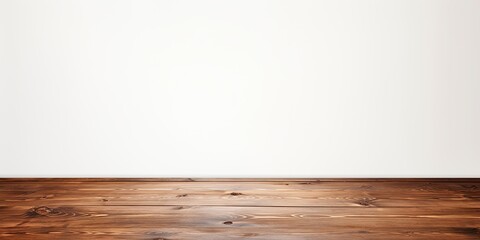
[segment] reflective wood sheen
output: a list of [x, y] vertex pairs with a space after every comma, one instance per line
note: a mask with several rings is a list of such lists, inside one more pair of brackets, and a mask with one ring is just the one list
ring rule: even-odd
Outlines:
[[30, 179], [0, 178], [0, 239], [148, 239], [152, 240], [195, 239], [309, 239], [341, 240], [362, 239], [368, 240], [393, 239], [453, 239], [480, 240], [480, 179], [275, 179], [218, 179], [166, 178], [130, 179], [94, 178]]

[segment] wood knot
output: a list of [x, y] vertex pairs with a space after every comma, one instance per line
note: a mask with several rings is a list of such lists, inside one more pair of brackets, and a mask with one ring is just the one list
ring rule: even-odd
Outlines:
[[44, 216], [48, 215], [53, 212], [53, 209], [50, 208], [45, 206], [41, 206], [41, 207], [34, 208], [32, 209], [36, 214]]
[[223, 224], [227, 225], [231, 225], [234, 223], [231, 221], [226, 221], [224, 222], [223, 223]]
[[189, 195], [187, 194], [182, 194], [175, 196], [178, 198], [186, 197]]
[[24, 214], [28, 217], [41, 217], [45, 216], [58, 215], [59, 211], [58, 211], [55, 209], [44, 206], [39, 206], [41, 207], [36, 207], [32, 208]]
[[363, 206], [368, 207], [374, 206], [373, 203], [375, 200], [376, 199], [367, 198], [363, 198], [361, 199], [357, 201], [356, 200], [356, 204]]
[[230, 195], [235, 196], [243, 195], [243, 193], [237, 192], [231, 192]]
[[176, 210], [179, 210], [191, 208], [187, 206], [178, 206], [173, 208]]
[[110, 201], [109, 200], [104, 198], [102, 199], [101, 200], [101, 201], [106, 202]]
[[52, 198], [56, 195], [52, 194], [50, 194], [48, 195], [43, 196], [39, 199], [47, 199]]

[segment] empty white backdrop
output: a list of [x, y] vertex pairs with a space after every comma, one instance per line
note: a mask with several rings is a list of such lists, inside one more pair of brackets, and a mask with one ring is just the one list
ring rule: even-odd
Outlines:
[[0, 8], [0, 177], [44, 176], [195, 177], [480, 177], [480, 0], [321, 0], [317, 1], [295, 0], [284, 1], [246, 0], [239, 1], [183, 0], [168, 1], [82, 0], [1, 0]]

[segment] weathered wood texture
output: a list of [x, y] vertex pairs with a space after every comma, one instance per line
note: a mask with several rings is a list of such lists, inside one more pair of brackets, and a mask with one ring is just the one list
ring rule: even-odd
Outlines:
[[0, 239], [186, 239], [203, 239], [207, 240], [226, 239], [306, 239], [344, 240], [361, 239], [367, 240], [402, 239], [449, 239], [480, 240], [480, 179], [186, 179], [0, 179]]

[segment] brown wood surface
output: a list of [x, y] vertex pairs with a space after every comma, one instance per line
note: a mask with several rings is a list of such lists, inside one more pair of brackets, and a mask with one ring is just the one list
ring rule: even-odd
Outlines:
[[0, 180], [0, 239], [186, 239], [309, 239], [341, 240], [362, 239], [368, 240], [391, 239], [475, 239], [480, 240], [480, 179], [277, 179], [194, 179], [190, 178], [148, 179], [77, 178], [47, 179], [5, 178]]

